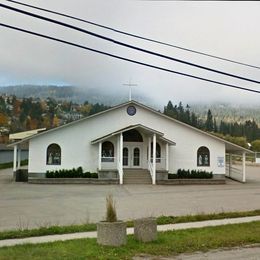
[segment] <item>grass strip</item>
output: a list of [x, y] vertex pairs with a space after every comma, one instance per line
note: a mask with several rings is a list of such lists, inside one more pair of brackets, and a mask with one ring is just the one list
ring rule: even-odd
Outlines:
[[233, 212], [227, 212], [213, 213], [205, 214], [203, 213], [194, 215], [178, 216], [162, 216], [157, 218], [157, 223], [158, 225], [171, 224], [182, 223], [193, 222], [211, 220], [215, 220], [229, 218], [236, 218], [254, 216], [259, 216], [260, 214], [260, 209], [251, 211]]
[[[40, 236], [60, 234], [66, 234], [79, 232], [96, 231], [96, 224], [92, 223], [88, 223], [79, 225], [59, 226], [50, 226], [42, 227], [35, 229], [20, 229], [16, 230], [4, 231], [0, 232], [0, 240], [16, 238], [22, 238]], [[252, 216], [256, 216], [260, 215], [260, 210], [252, 210], [254, 211], [232, 212], [226, 212], [206, 214], [203, 213], [195, 215], [177, 216], [161, 216], [157, 218], [157, 225], [171, 224], [192, 222], [218, 219], [233, 218], [245, 217]], [[127, 224], [128, 227], [133, 227], [133, 221], [128, 221]]]
[[[13, 162], [6, 162], [8, 163], [4, 163], [0, 164], [0, 171], [2, 169], [6, 169], [14, 167], [13, 166]], [[22, 160], [21, 162], [21, 166], [28, 165], [28, 160], [26, 159], [27, 160]]]
[[127, 245], [118, 248], [105, 246], [100, 246], [96, 243], [96, 239], [82, 239], [41, 244], [29, 245], [31, 244], [0, 248], [0, 259], [3, 260], [17, 259], [21, 260], [46, 259], [44, 260], [59, 259], [98, 259], [102, 260], [111, 259], [131, 259], [135, 256], [143, 254], [155, 256], [175, 256], [181, 253], [191, 253], [197, 251], [201, 251], [205, 252], [211, 249], [223, 248], [260, 243], [260, 221], [248, 223], [227, 225], [214, 227], [209, 227], [174, 231], [160, 232], [156, 241], [145, 243], [141, 243], [135, 240], [133, 236], [128, 236], [128, 240]]
[[54, 226], [42, 227], [34, 229], [20, 229], [16, 230], [4, 231], [0, 232], [0, 240], [10, 239], [17, 238], [22, 238], [40, 236], [50, 235], [61, 234], [65, 234], [81, 232], [95, 231], [96, 229], [96, 224], [92, 224], [88, 223], [88, 224], [77, 225], [61, 226]]

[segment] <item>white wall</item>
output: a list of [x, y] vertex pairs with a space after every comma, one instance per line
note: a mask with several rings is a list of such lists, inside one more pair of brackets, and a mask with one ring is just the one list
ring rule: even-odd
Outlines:
[[[63, 127], [39, 136], [30, 140], [29, 163], [29, 172], [45, 173], [48, 170], [69, 168], [82, 166], [84, 170], [92, 171], [96, 171], [98, 166], [98, 144], [92, 145], [91, 141], [120, 129], [131, 125], [140, 124], [164, 133], [164, 137], [176, 142], [176, 146], [169, 146], [169, 172], [176, 172], [178, 168], [191, 169], [198, 169], [197, 164], [197, 149], [201, 146], [205, 146], [209, 148], [210, 152], [210, 167], [198, 167], [201, 169], [214, 172], [214, 174], [225, 174], [225, 167], [221, 168], [217, 166], [217, 157], [225, 157], [225, 146], [224, 142], [217, 140], [165, 117], [159, 115], [136, 104], [137, 111], [134, 116], [129, 116], [126, 111], [127, 106], [121, 107], [76, 123], [69, 126]], [[56, 143], [60, 145], [62, 151], [61, 160], [61, 165], [56, 166], [52, 165], [46, 165], [46, 153], [47, 147], [52, 143]], [[117, 147], [116, 138], [114, 139], [115, 151]], [[164, 146], [161, 144], [162, 154], [164, 153]], [[146, 155], [146, 148], [144, 148], [145, 153]]]

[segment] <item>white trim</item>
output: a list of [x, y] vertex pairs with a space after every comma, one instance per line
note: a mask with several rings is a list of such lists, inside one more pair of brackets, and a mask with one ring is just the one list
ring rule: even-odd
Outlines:
[[151, 162], [151, 137], [148, 137], [148, 161]]
[[156, 134], [153, 134], [153, 175], [152, 184], [154, 184], [155, 186], [156, 182]]
[[98, 170], [101, 171], [102, 167], [102, 157], [101, 159], [102, 155], [101, 157], [102, 151], [102, 142], [99, 142], [98, 147], [99, 145], [98, 154]]
[[18, 156], [17, 169], [20, 169], [21, 165], [21, 148], [18, 148]]
[[166, 169], [166, 171], [169, 171], [169, 145], [170, 144], [166, 143], [166, 157], [165, 155], [166, 159], [166, 160], [165, 164], [167, 165], [165, 165]]
[[117, 167], [119, 173], [120, 163], [120, 135], [118, 135], [117, 138]]
[[41, 129], [37, 129], [26, 131], [15, 133], [9, 135], [9, 140], [21, 140], [25, 138], [29, 137], [38, 133], [46, 130], [46, 128], [39, 128]]
[[120, 156], [119, 162], [120, 160], [119, 167], [119, 183], [122, 184], [123, 184], [123, 135], [121, 131], [120, 135], [120, 139], [119, 146], [120, 147], [119, 152], [119, 158]]
[[[140, 129], [145, 130], [152, 133], [155, 133], [160, 136], [163, 136], [164, 134], [158, 131], [151, 128], [145, 126], [141, 124], [137, 124], [135, 125], [131, 125], [127, 127], [123, 128], [113, 132], [101, 137], [94, 140], [90, 143], [94, 144], [100, 141], [103, 141], [108, 139], [111, 138], [111, 137], [121, 133], [121, 132], [123, 133], [130, 130], [138, 128], [142, 128]], [[169, 142], [176, 144], [174, 142], [169, 140]], [[163, 140], [165, 141], [168, 140], [164, 138]]]
[[176, 143], [168, 139], [163, 137], [159, 137], [159, 141], [160, 140], [170, 145], [175, 146], [176, 146]]

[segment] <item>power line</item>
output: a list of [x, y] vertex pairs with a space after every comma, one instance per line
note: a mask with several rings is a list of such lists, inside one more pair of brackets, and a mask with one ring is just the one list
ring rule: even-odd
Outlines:
[[247, 78], [233, 74], [222, 71], [221, 71], [190, 62], [175, 58], [165, 55], [158, 53], [132, 45], [122, 42], [113, 39], [93, 32], [83, 29], [79, 27], [56, 20], [36, 14], [12, 7], [7, 5], [1, 4], [0, 5], [1, 7], [20, 13], [39, 19], [47, 21], [56, 24], [75, 30], [85, 33], [94, 37], [96, 37], [106, 41], [112, 42], [118, 45], [128, 48], [132, 49], [152, 55], [156, 56], [180, 63], [209, 71], [227, 76], [255, 83], [260, 84], [260, 81], [255, 80]]
[[28, 7], [47, 12], [65, 17], [79, 21], [93, 25], [102, 28], [116, 32], [122, 34], [151, 42], [178, 49], [185, 51], [191, 52], [197, 54], [202, 55], [221, 60], [253, 68], [258, 69], [260, 69], [260, 67], [246, 63], [241, 62], [218, 56], [203, 52], [183, 47], [153, 39], [130, 33], [110, 27], [103, 25], [87, 20], [70, 15], [63, 13], [35, 6], [12, 0], [6, 0], [6, 1], [14, 3], [20, 5]]
[[200, 80], [228, 87], [242, 90], [246, 91], [260, 94], [260, 91], [253, 89], [246, 88], [230, 84], [204, 78], [172, 70], [165, 68], [134, 60], [119, 56], [109, 53], [98, 50], [74, 43], [57, 38], [46, 35], [31, 31], [5, 24], [1, 23], [0, 22], [0, 26], [1, 26], [18, 31], [19, 31], [36, 36], [44, 38], [62, 43], [76, 47], [87, 50], [104, 55], [118, 59], [144, 66], [171, 73]]

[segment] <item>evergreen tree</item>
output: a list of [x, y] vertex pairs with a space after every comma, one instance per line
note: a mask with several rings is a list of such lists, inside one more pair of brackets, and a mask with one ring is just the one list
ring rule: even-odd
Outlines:
[[213, 131], [214, 129], [213, 117], [210, 108], [207, 113], [207, 118], [205, 124], [205, 129], [208, 131]]
[[179, 102], [179, 104], [177, 108], [178, 114], [178, 115], [177, 119], [183, 122], [185, 122], [185, 114], [184, 109], [182, 103], [183, 102]]
[[178, 112], [176, 106], [173, 106], [172, 102], [170, 100], [165, 108], [164, 106], [164, 114], [173, 118], [177, 119], [178, 117]]
[[191, 114], [191, 122], [190, 122], [192, 126], [197, 127], [198, 127], [198, 121], [197, 117], [193, 111]]
[[218, 131], [218, 127], [217, 124], [215, 117], [214, 120], [214, 124], [213, 128], [215, 133], [219, 132]]
[[192, 124], [191, 123], [190, 108], [188, 104], [186, 107], [186, 109], [184, 115], [184, 122], [188, 124]]

